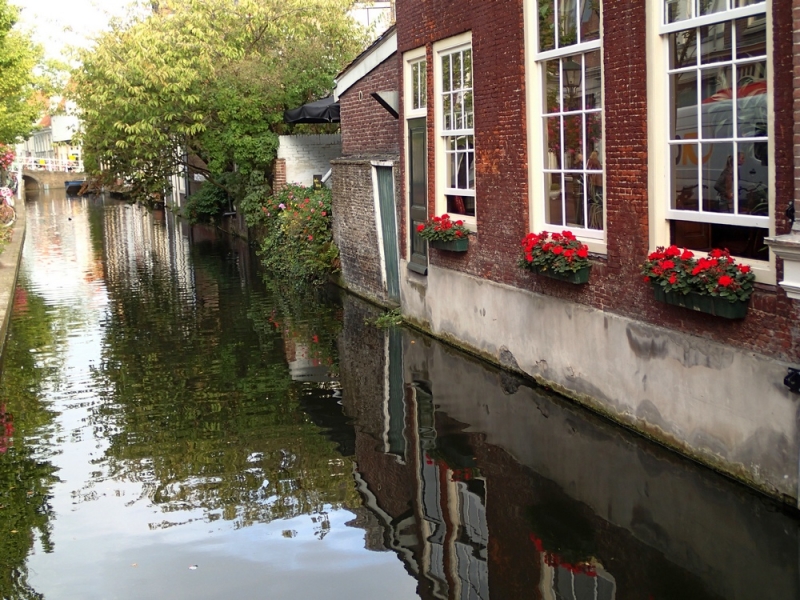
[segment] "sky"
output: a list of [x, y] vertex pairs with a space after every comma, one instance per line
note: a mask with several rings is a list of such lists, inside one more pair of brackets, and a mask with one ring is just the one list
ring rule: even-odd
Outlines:
[[26, 29], [32, 30], [35, 41], [43, 45], [47, 56], [54, 58], [67, 58], [61, 54], [68, 45], [87, 45], [87, 37], [104, 29], [111, 15], [121, 15], [129, 1], [125, 0], [10, 0], [11, 4], [21, 7], [21, 25]]

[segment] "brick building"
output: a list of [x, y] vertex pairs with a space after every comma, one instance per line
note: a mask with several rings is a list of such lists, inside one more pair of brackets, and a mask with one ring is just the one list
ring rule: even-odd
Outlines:
[[396, 48], [397, 39], [395, 27], [391, 27], [337, 76], [334, 95], [340, 106], [342, 157], [332, 161], [332, 206], [334, 239], [340, 251], [342, 278], [351, 291], [387, 304], [400, 304], [397, 226], [401, 204], [396, 177], [399, 166], [399, 128], [395, 103], [399, 83], [399, 66]]
[[[798, 244], [787, 210], [798, 195], [796, 118], [800, 104], [794, 97], [795, 31], [800, 31], [799, 0], [558, 0], [481, 1], [397, 0], [395, 28], [348, 68], [359, 75], [341, 93], [343, 158], [334, 162], [334, 193], [347, 202], [334, 207], [344, 280], [349, 287], [381, 302], [397, 296], [408, 320], [504, 366], [534, 378], [616, 420], [773, 495], [797, 502], [800, 444], [796, 397], [783, 383], [788, 368], [800, 364], [800, 289], [790, 281]], [[727, 248], [758, 275], [746, 318], [733, 321], [657, 302], [640, 275], [640, 265], [654, 248], [673, 244], [701, 250]], [[576, 286], [519, 269], [520, 241], [529, 232], [570, 230], [590, 247], [592, 267], [589, 283]], [[383, 245], [374, 171], [382, 165], [394, 169], [399, 265], [399, 295], [391, 292], [392, 249]], [[473, 231], [466, 253], [431, 250], [414, 232], [419, 221], [447, 212], [458, 215]], [[399, 123], [369, 96], [378, 89], [399, 89]], [[727, 200], [717, 183], [735, 155], [736, 201]], [[358, 65], [372, 59], [373, 69]]]

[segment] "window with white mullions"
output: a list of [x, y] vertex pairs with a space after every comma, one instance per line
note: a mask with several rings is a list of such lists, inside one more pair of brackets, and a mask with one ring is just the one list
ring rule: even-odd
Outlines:
[[766, 4], [766, 0], [665, 0], [665, 23], [674, 23], [703, 17], [710, 16], [740, 8], [745, 8], [750, 6]]
[[600, 236], [603, 228], [602, 110], [600, 103], [600, 50], [579, 55], [546, 61], [543, 65], [547, 80], [545, 99], [546, 114], [545, 118], [546, 160], [544, 171], [548, 192], [545, 210], [547, 223], [574, 229], [587, 229], [586, 234]]
[[[768, 126], [768, 66], [765, 3], [740, 0], [665, 0], [665, 19], [669, 22], [684, 21], [681, 25], [698, 25], [668, 32], [669, 60], [668, 80], [670, 107], [670, 190], [667, 216], [671, 219], [672, 243], [698, 248], [726, 247], [739, 256], [767, 259], [762, 241], [768, 229], [771, 209], [768, 168], [769, 143]], [[733, 19], [725, 18], [731, 14], [742, 15], [742, 8], [749, 14]]]
[[441, 130], [444, 146], [446, 170], [444, 191], [447, 201], [446, 212], [468, 216], [475, 216], [475, 162], [472, 66], [472, 47], [463, 47], [440, 54], [441, 96]]

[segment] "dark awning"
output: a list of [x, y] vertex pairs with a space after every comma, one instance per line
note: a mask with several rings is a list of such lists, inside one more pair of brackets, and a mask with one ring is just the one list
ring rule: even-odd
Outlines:
[[284, 112], [284, 122], [292, 124], [299, 123], [332, 123], [340, 121], [340, 107], [338, 103], [334, 101], [333, 97], [329, 96], [320, 100], [306, 104], [298, 108], [288, 110]]

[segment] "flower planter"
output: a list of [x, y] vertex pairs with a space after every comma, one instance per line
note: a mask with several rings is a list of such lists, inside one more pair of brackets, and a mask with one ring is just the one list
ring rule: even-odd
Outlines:
[[558, 272], [550, 270], [542, 270], [534, 268], [533, 271], [534, 273], [558, 280], [574, 284], [583, 284], [588, 282], [591, 270], [591, 266], [586, 266], [576, 271]]
[[450, 241], [432, 240], [429, 243], [431, 247], [441, 250], [456, 252], [466, 252], [469, 247], [469, 242], [468, 238], [459, 239]]
[[655, 300], [671, 305], [682, 307], [719, 317], [731, 319], [740, 319], [746, 317], [748, 306], [748, 301], [741, 301], [731, 302], [723, 297], [704, 295], [693, 292], [686, 294], [666, 292], [662, 287], [654, 284], [653, 288]]

